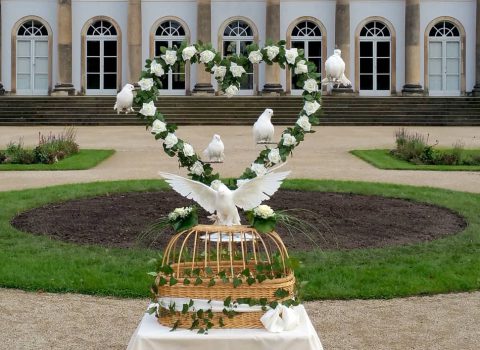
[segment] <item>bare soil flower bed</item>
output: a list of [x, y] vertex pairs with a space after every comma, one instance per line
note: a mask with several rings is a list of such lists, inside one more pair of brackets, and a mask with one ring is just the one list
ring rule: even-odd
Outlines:
[[[450, 210], [432, 205], [399, 199], [351, 194], [280, 190], [267, 204], [276, 210], [289, 209], [306, 209], [311, 212], [299, 211], [295, 215], [319, 228], [319, 233], [312, 232], [315, 243], [309, 238], [303, 235], [292, 235], [280, 226], [277, 230], [290, 250], [307, 251], [317, 247], [323, 249], [346, 249], [393, 246], [428, 241], [461, 232], [467, 224], [463, 218]], [[46, 235], [56, 239], [79, 244], [92, 244], [110, 247], [123, 247], [145, 246], [146, 242], [139, 242], [138, 235], [158, 218], [166, 215], [177, 207], [193, 204], [171, 190], [158, 192], [117, 194], [51, 204], [22, 213], [13, 219], [12, 223], [17, 229], [39, 235]], [[163, 248], [171, 238], [173, 231], [169, 231], [149, 245], [154, 248]], [[199, 215], [201, 223], [208, 223], [207, 213], [200, 209]]]

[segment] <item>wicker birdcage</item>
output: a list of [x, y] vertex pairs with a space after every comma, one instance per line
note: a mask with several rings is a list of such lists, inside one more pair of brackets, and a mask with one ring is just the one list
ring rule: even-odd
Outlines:
[[[162, 266], [168, 266], [169, 274], [160, 271], [157, 278], [158, 297], [195, 299], [223, 301], [229, 297], [233, 301], [246, 298], [258, 300], [262, 299], [271, 302], [294, 298], [295, 277], [290, 267], [288, 253], [282, 240], [276, 232], [260, 233], [252, 227], [240, 226], [197, 225], [172, 237], [164, 253]], [[238, 313], [235, 317], [222, 319], [225, 328], [263, 328], [260, 319], [264, 311]], [[187, 327], [191, 324], [190, 314], [170, 313], [159, 314], [159, 323], [169, 326], [176, 322], [179, 327]], [[176, 280], [174, 284], [165, 282], [172, 277]], [[283, 291], [282, 297], [275, 293], [279, 290]], [[222, 317], [220, 312], [215, 319]], [[219, 324], [214, 321], [214, 328]]]

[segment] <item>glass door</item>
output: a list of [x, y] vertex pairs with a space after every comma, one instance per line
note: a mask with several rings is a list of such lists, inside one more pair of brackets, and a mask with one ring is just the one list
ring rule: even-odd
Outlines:
[[117, 93], [117, 41], [114, 39], [95, 38], [87, 40], [86, 64], [87, 82], [87, 94], [92, 94], [109, 95]]
[[430, 40], [429, 45], [429, 62], [428, 66], [429, 70], [429, 89], [431, 95], [460, 95], [460, 42], [456, 40], [442, 39], [444, 40]]
[[17, 41], [17, 93], [21, 95], [48, 95], [49, 82], [48, 69], [48, 41], [40, 39], [22, 39]]

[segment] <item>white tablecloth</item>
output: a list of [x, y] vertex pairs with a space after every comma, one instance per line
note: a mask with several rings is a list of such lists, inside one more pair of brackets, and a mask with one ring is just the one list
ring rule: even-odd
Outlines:
[[297, 329], [280, 333], [271, 333], [263, 329], [211, 329], [208, 335], [202, 335], [190, 330], [178, 329], [170, 333], [170, 328], [160, 325], [154, 315], [145, 314], [140, 324], [133, 335], [126, 350], [207, 350], [211, 349], [218, 350], [323, 350], [322, 345], [310, 320], [303, 306], [299, 306], [300, 310], [300, 325]]

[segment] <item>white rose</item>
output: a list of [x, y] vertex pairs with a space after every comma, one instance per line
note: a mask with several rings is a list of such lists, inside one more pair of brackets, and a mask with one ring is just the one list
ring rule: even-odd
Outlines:
[[157, 134], [163, 132], [164, 132], [168, 129], [166, 129], [166, 124], [162, 121], [158, 119], [157, 119], [153, 122], [151, 132], [153, 134]]
[[263, 56], [260, 50], [256, 50], [258, 51], [253, 51], [249, 54], [248, 58], [252, 64], [257, 64], [261, 62], [263, 58]]
[[200, 62], [207, 64], [213, 60], [215, 56], [215, 53], [209, 50], [204, 50], [204, 51], [200, 53]]
[[214, 77], [220, 80], [220, 81], [224, 81], [223, 80], [225, 76], [227, 71], [227, 67], [223, 66], [219, 66], [215, 65], [212, 69], [213, 74], [214, 72]]
[[287, 62], [292, 65], [295, 64], [295, 61], [298, 56], [298, 49], [296, 48], [293, 48], [286, 50], [285, 55]]
[[164, 144], [167, 149], [169, 149], [176, 145], [178, 141], [178, 138], [172, 133], [168, 133], [164, 141]]
[[237, 86], [233, 85], [230, 85], [225, 91], [226, 96], [228, 97], [232, 97], [236, 95], [237, 95], [239, 90]]
[[182, 52], [182, 59], [186, 61], [191, 59], [197, 52], [196, 48], [192, 44], [192, 46], [185, 47]]
[[184, 155], [188, 157], [195, 155], [195, 152], [193, 148], [190, 144], [186, 143], [184, 143], [183, 150]]
[[233, 76], [236, 77], [241, 77], [242, 75], [242, 74], [246, 73], [245, 69], [241, 66], [237, 65], [236, 63], [232, 62], [230, 67], [230, 71], [231, 71]]
[[154, 74], [159, 77], [163, 76], [165, 73], [165, 72], [161, 64], [160, 64], [154, 60], [151, 64], [150, 71], [153, 75]]
[[308, 67], [305, 63], [307, 62], [304, 60], [302, 60], [297, 63], [295, 68], [294, 71], [295, 75], [308, 73]]
[[279, 47], [275, 46], [268, 46], [264, 48], [267, 50], [267, 56], [270, 61], [274, 59], [279, 53]]
[[288, 133], [286, 133], [282, 135], [283, 143], [283, 145], [287, 146], [291, 146], [296, 144], [296, 138], [290, 134]]
[[268, 158], [271, 163], [276, 164], [280, 162], [281, 162], [281, 158], [278, 147], [273, 149], [272, 148], [268, 154]]
[[196, 161], [190, 168], [189, 170], [193, 173], [199, 176], [201, 176], [203, 174], [204, 170], [202, 163], [200, 161]]
[[266, 174], [267, 172], [267, 170], [263, 164], [256, 163], [252, 163], [251, 167], [249, 168], [258, 176], [262, 176]]
[[138, 83], [142, 91], [149, 91], [153, 87], [154, 83], [152, 78], [142, 78]]
[[300, 126], [303, 130], [308, 132], [309, 131], [311, 130], [311, 123], [309, 122], [309, 118], [306, 116], [302, 116], [297, 120], [296, 124]]
[[150, 103], [143, 103], [142, 108], [139, 113], [145, 116], [154, 116], [156, 112], [156, 108], [153, 101], [148, 102]]
[[254, 207], [254, 212], [255, 216], [258, 216], [262, 218], [267, 219], [274, 216], [274, 212], [272, 208], [270, 206], [266, 205], [261, 205], [255, 208]]
[[174, 50], [167, 50], [165, 54], [161, 55], [161, 58], [163, 58], [166, 64], [171, 66], [174, 65], [177, 60], [177, 52]]
[[303, 89], [310, 93], [312, 93], [318, 91], [318, 85], [315, 79], [309, 79], [305, 81]]
[[303, 108], [307, 115], [309, 116], [317, 111], [321, 106], [317, 101], [312, 102], [308, 101], [306, 102], [305, 103], [304, 108]]

